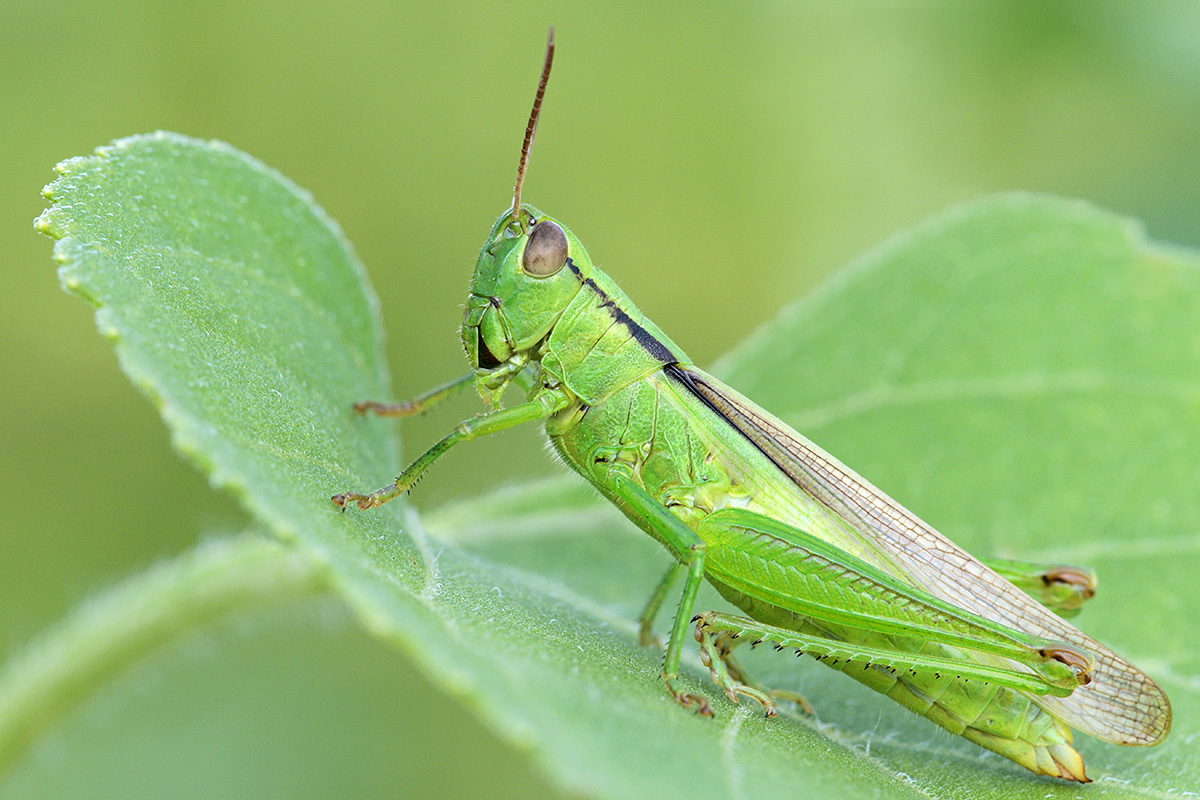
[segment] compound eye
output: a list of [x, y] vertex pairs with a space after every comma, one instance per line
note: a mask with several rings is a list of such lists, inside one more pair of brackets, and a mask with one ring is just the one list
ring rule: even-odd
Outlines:
[[522, 257], [523, 268], [529, 274], [536, 277], [547, 277], [555, 274], [565, 265], [568, 255], [568, 245], [566, 236], [561, 227], [549, 220], [544, 220], [535, 225], [531, 233]]

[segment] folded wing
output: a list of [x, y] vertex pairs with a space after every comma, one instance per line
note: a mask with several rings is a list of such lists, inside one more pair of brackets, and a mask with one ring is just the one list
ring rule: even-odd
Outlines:
[[1031, 634], [1072, 644], [1089, 651], [1096, 659], [1091, 682], [1065, 698], [1038, 697], [1034, 700], [1076, 729], [1117, 744], [1153, 745], [1165, 738], [1171, 726], [1171, 707], [1165, 694], [1156, 683], [1130, 663], [1039, 604], [838, 461], [744, 397], [702, 371], [690, 366], [668, 366], [667, 373], [749, 440], [804, 492], [840, 517], [863, 536], [883, 545], [920, 588], [988, 619]]

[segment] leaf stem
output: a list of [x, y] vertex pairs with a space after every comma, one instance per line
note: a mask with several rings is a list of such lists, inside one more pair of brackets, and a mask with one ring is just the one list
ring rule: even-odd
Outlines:
[[255, 533], [206, 543], [170, 561], [160, 563], [90, 599], [12, 658], [0, 676], [0, 775], [19, 758], [42, 731], [129, 664], [184, 633], [231, 612], [319, 593], [327, 589], [323, 569], [293, 549]]

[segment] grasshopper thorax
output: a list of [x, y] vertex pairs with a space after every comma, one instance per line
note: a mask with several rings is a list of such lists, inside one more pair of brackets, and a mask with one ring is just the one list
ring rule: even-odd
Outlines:
[[[591, 272], [591, 262], [581, 242], [564, 226], [528, 204], [523, 204], [516, 219], [508, 208], [497, 221], [478, 258], [466, 304], [461, 334], [464, 347], [477, 375], [480, 389], [496, 395], [520, 365], [540, 359], [542, 349], [552, 330]], [[495, 387], [493, 377], [501, 380], [501, 385]]]

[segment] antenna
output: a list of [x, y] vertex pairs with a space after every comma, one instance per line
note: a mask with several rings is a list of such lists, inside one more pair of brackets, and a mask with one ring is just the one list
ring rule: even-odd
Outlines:
[[553, 60], [555, 47], [554, 38], [554, 26], [549, 28], [546, 52], [542, 73], [526, 130], [520, 158], [516, 182], [514, 187], [513, 204], [511, 215], [512, 221], [519, 221], [519, 214], [521, 203], [521, 193], [531, 147], [537, 126], [544, 95], [548, 81]]

